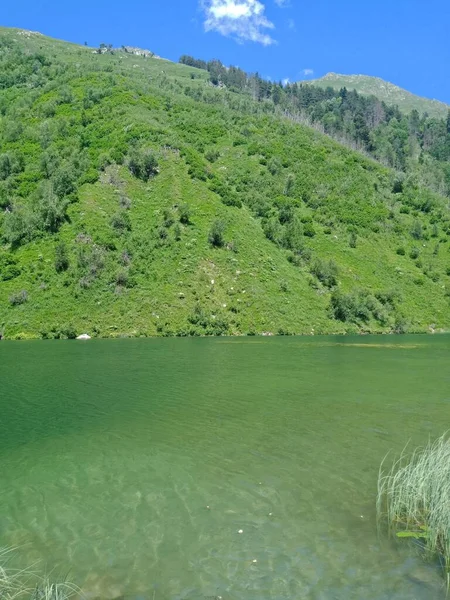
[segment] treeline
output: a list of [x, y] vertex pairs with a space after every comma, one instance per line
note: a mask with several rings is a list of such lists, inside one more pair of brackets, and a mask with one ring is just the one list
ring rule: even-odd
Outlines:
[[181, 63], [208, 71], [210, 82], [214, 85], [226, 86], [229, 90], [249, 94], [255, 101], [270, 102], [293, 117], [300, 116], [311, 124], [319, 127], [322, 131], [363, 151], [387, 165], [407, 174], [413, 174], [419, 178], [420, 183], [432, 188], [442, 194], [450, 195], [450, 110], [447, 119], [440, 119], [413, 111], [408, 115], [401, 112], [397, 106], [388, 105], [374, 96], [366, 96], [344, 88], [337, 90], [330, 87], [325, 89], [308, 84], [296, 83], [284, 85], [280, 82], [271, 82], [263, 79], [257, 74], [248, 74], [236, 67], [226, 67], [218, 60], [204, 61], [185, 55], [180, 58]]

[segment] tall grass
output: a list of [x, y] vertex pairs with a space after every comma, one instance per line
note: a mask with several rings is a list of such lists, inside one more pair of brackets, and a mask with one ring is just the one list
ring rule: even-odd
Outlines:
[[404, 450], [387, 472], [383, 472], [383, 463], [380, 468], [378, 483], [377, 514], [379, 525], [387, 525], [390, 532], [400, 537], [409, 537], [422, 540], [425, 552], [430, 557], [439, 557], [445, 571], [448, 586], [450, 582], [450, 439], [445, 435], [408, 455]]
[[0, 600], [14, 600], [18, 599], [29, 600], [68, 600], [79, 591], [77, 587], [70, 583], [65, 581], [57, 583], [53, 583], [47, 578], [37, 577], [35, 573], [30, 569], [17, 570], [6, 567], [13, 554], [13, 550], [9, 548], [0, 549]]

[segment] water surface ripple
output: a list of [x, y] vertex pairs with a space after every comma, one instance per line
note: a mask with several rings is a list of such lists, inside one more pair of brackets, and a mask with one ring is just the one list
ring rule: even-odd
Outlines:
[[225, 600], [353, 600], [432, 600], [446, 597], [437, 565], [424, 564], [408, 545], [377, 538], [374, 508], [378, 465], [388, 450], [400, 451], [406, 443], [421, 444], [445, 431], [450, 423], [449, 336], [383, 337], [357, 337], [117, 340], [113, 341], [0, 343], [0, 546], [18, 545], [17, 566], [37, 562], [40, 570], [66, 575], [80, 585], [87, 598], [147, 598], [151, 600], [201, 600], [220, 596]]

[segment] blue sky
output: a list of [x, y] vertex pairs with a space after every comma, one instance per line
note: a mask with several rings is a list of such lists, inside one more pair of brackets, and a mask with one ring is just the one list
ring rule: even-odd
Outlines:
[[0, 12], [1, 25], [37, 30], [50, 36], [94, 46], [102, 42], [118, 45], [127, 44], [147, 48], [166, 58], [176, 61], [183, 52], [202, 59], [219, 58], [224, 64], [232, 64], [275, 80], [295, 80], [318, 77], [330, 72], [376, 75], [420, 95], [450, 103], [450, 0], [342, 0], [338, 1], [320, 0], [68, 0], [17, 0], [5, 3]]

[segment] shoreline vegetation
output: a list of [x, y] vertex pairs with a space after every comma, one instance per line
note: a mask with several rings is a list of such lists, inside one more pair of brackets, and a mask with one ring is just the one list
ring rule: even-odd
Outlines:
[[[143, 332], [111, 332], [104, 334], [89, 334], [88, 337], [82, 337], [84, 334], [62, 332], [54, 335], [43, 335], [23, 332], [9, 336], [0, 332], [0, 341], [72, 340], [86, 341], [93, 339], [148, 339], [173, 338], [230, 338], [255, 337], [259, 338], [264, 337], [311, 337], [326, 336], [343, 337], [351, 335], [363, 336], [393, 336], [398, 337], [406, 334], [415, 335], [444, 335], [450, 333], [448, 329], [431, 330], [427, 329], [404, 332], [386, 331], [358, 331], [352, 330], [341, 332], [331, 331], [299, 333], [279, 332], [264, 332], [258, 333], [254, 332], [226, 334], [210, 334], [188, 333], [184, 331], [176, 332], [169, 332], [162, 334], [150, 334]], [[379, 346], [376, 344], [353, 344], [360, 346]], [[381, 347], [385, 347], [384, 343]]]
[[395, 459], [389, 470], [384, 471], [384, 460], [380, 468], [378, 483], [377, 510], [378, 527], [387, 530], [392, 537], [413, 539], [426, 559], [439, 561], [449, 590], [450, 586], [450, 440], [447, 433], [433, 442], [429, 442], [425, 447], [414, 450], [410, 455], [405, 450]]
[[77, 586], [67, 581], [55, 582], [51, 582], [49, 578], [37, 576], [31, 568], [19, 569], [7, 568], [7, 566], [17, 550], [13, 548], [0, 548], [0, 599], [5, 600], [68, 600], [80, 591]]

